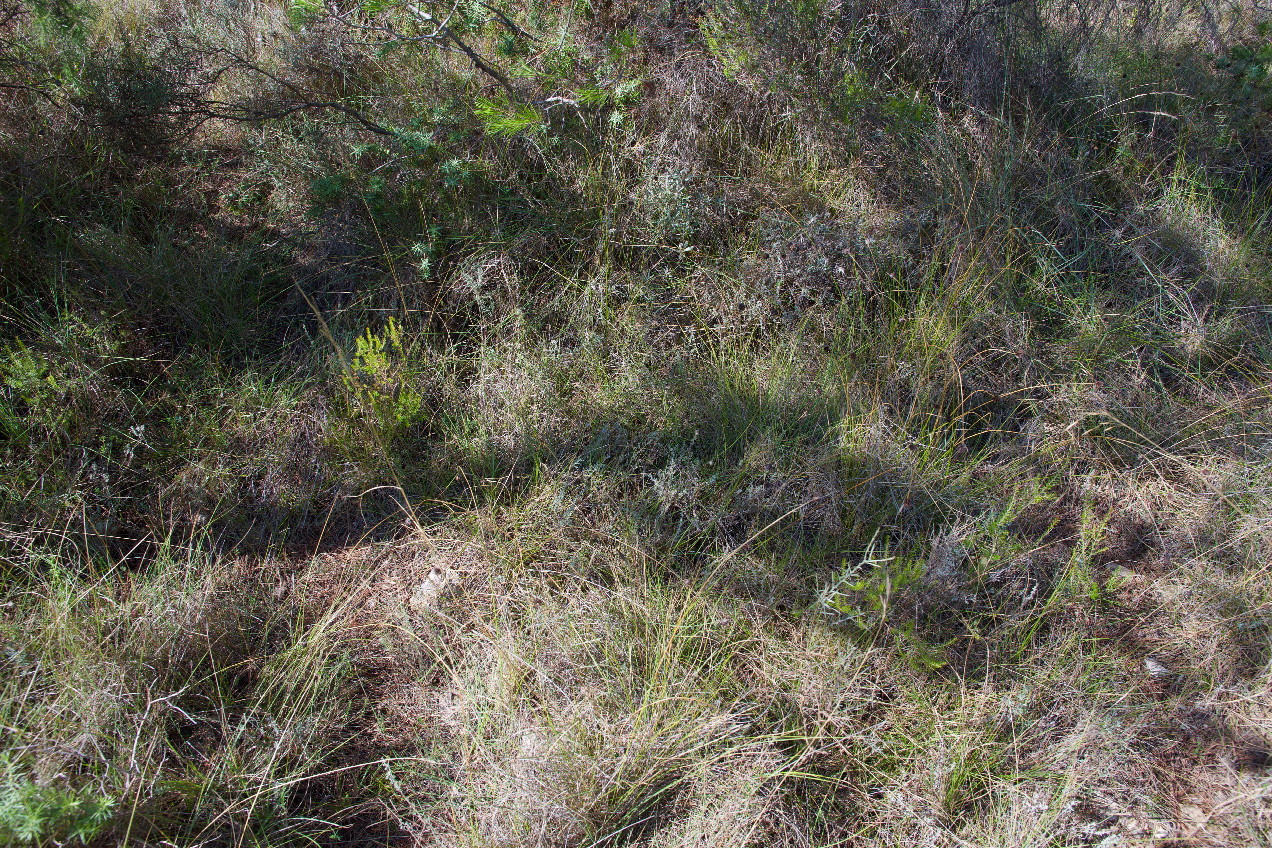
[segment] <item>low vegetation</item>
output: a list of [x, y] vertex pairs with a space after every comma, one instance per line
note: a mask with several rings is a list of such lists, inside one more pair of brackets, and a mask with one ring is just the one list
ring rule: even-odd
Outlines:
[[390, 0], [0, 0], [0, 843], [23, 845], [867, 846], [1270, 845], [1272, 822], [1272, 18], [1244, 0], [546, 0], [439, 3]]

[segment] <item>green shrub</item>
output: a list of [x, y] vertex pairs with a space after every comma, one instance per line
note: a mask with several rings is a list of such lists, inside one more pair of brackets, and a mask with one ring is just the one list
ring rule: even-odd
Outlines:
[[8, 753], [0, 753], [0, 840], [8, 844], [27, 844], [37, 846], [60, 845], [73, 841], [87, 845], [111, 822], [116, 803], [115, 799], [86, 789], [77, 792], [52, 786], [39, 785], [23, 775]]
[[1272, 108], [1272, 38], [1272, 23], [1262, 21], [1257, 25], [1254, 37], [1237, 42], [1215, 60], [1216, 66], [1228, 75], [1240, 99], [1262, 109]]

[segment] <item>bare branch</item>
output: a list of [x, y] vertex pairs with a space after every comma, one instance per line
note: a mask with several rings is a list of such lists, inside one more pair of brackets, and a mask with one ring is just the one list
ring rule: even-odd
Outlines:
[[430, 13], [423, 11], [415, 4], [409, 4], [405, 7], [421, 21], [434, 26], [432, 33], [423, 37], [427, 40], [436, 39], [439, 43], [450, 42], [466, 55], [476, 68], [500, 84], [514, 101], [522, 99], [519, 94], [507, 78], [488, 64], [462, 40], [455, 33], [449, 24], [458, 9], [458, 4], [453, 5], [443, 22], [434, 24], [434, 18]]
[[509, 18], [500, 10], [482, 1], [481, 6], [488, 10], [507, 28], [520, 37], [537, 42], [542, 41], [526, 31]]

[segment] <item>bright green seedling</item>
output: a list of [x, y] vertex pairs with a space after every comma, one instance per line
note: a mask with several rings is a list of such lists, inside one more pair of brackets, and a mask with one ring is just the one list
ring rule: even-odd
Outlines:
[[921, 564], [901, 560], [898, 556], [890, 554], [886, 544], [879, 550], [877, 530], [859, 561], [851, 565], [845, 558], [839, 575], [820, 593], [819, 604], [824, 612], [838, 616], [864, 630], [870, 629], [886, 621], [890, 604], [895, 592], [913, 585], [921, 574]]
[[404, 347], [401, 325], [391, 316], [384, 330], [378, 334], [368, 328], [355, 340], [355, 351], [350, 361], [348, 373], [342, 379], [353, 405], [379, 432], [385, 441], [390, 441], [418, 422], [424, 405], [424, 398], [413, 385], [413, 376]]

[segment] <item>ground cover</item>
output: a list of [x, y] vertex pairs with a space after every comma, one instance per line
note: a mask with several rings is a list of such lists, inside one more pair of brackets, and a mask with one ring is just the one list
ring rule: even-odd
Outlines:
[[1227, 845], [1271, 843], [1272, 283], [1268, 221], [1272, 45], [1267, 14], [1254, 3], [744, 1], [412, 4], [0, 2], [0, 719], [0, 834], [15, 845]]

